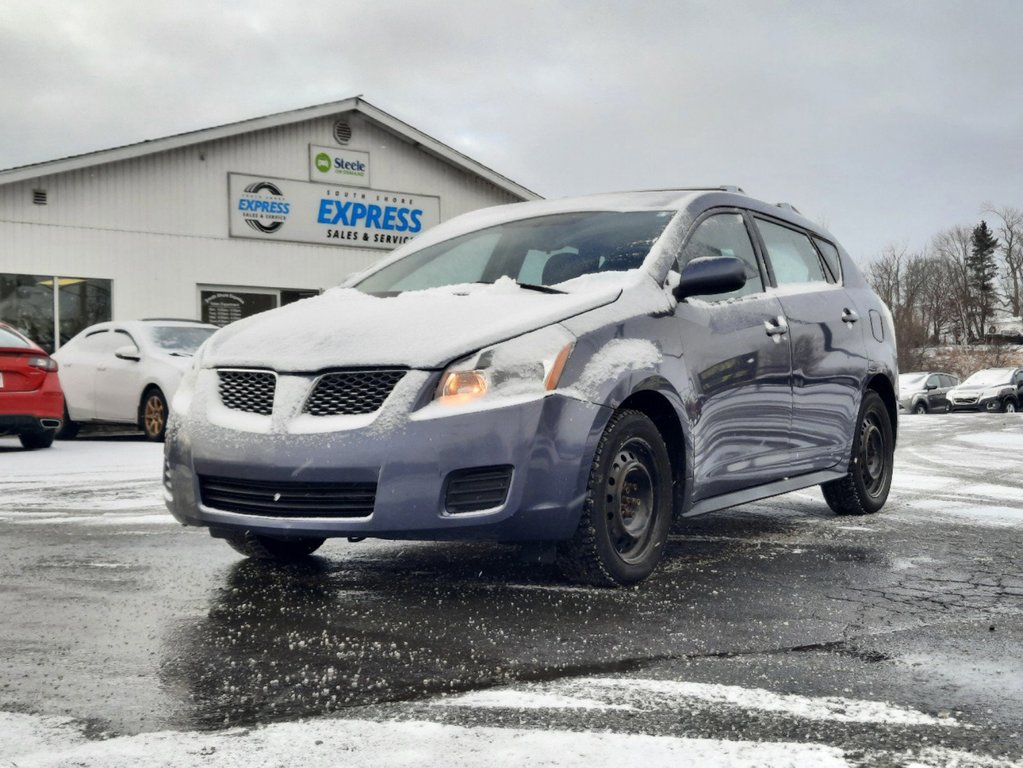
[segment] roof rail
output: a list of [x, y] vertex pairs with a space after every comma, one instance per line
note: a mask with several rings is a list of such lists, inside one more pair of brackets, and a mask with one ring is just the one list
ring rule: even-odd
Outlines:
[[744, 189], [736, 185], [720, 185], [718, 188], [722, 191], [733, 193], [741, 194], [745, 194]]
[[802, 215], [800, 211], [793, 205], [789, 203], [785, 202], [776, 203], [776, 207], [783, 209], [790, 210], [798, 215]]

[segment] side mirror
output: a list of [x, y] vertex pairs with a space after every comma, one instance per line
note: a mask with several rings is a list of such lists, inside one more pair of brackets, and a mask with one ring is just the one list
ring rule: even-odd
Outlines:
[[746, 282], [746, 266], [740, 259], [730, 256], [696, 257], [684, 267], [678, 284], [672, 292], [679, 302], [690, 296], [713, 295], [731, 292], [744, 286]]
[[926, 390], [934, 390], [938, 388], [939, 387], [935, 384], [927, 384], [925, 387]]
[[137, 348], [131, 345], [126, 345], [114, 350], [115, 357], [119, 359], [133, 361], [137, 362], [141, 360], [140, 354]]

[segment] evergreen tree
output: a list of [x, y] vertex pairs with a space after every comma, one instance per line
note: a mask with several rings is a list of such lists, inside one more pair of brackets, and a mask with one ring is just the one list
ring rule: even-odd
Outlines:
[[996, 252], [999, 242], [994, 236], [984, 220], [972, 232], [970, 256], [966, 256], [967, 278], [972, 307], [971, 317], [974, 334], [979, 340], [984, 337], [988, 322], [992, 315], [996, 300], [995, 289], [995, 278], [997, 274]]

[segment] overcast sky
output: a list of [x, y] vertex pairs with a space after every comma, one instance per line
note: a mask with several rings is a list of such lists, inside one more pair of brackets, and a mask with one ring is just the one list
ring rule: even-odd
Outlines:
[[889, 242], [919, 248], [944, 227], [979, 222], [983, 203], [1023, 207], [1023, 7], [1020, 1], [767, 2], [599, 0], [397, 2], [336, 0], [177, 0], [173, 2], [4, 0], [0, 4], [0, 168], [12, 167], [341, 99], [356, 95], [546, 197], [638, 188], [735, 184], [762, 200], [791, 202], [810, 218], [825, 224], [860, 261], [871, 259]]

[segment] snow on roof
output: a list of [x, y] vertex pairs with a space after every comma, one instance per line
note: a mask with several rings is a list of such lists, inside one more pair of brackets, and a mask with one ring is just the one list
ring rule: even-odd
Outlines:
[[539, 195], [367, 102], [360, 95], [346, 99], [227, 124], [68, 157], [0, 170], [0, 185], [101, 165], [179, 148], [343, 113], [357, 112], [405, 139], [426, 152], [481, 178], [524, 200], [542, 199]]

